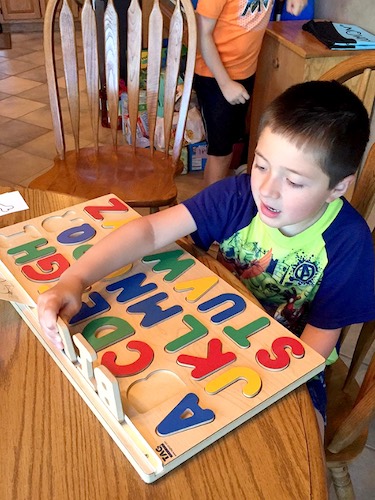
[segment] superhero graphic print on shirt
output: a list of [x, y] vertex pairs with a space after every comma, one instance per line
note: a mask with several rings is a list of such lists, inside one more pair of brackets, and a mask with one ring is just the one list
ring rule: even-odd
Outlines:
[[255, 217], [250, 225], [240, 230], [221, 244], [218, 258], [221, 263], [240, 279], [262, 304], [270, 315], [296, 334], [300, 334], [306, 322], [303, 320], [322, 280], [323, 272], [328, 262], [324, 242], [321, 238], [309, 242], [308, 251], [304, 244], [299, 248], [283, 246], [272, 240], [279, 235], [272, 231], [262, 231], [265, 225], [259, 224], [259, 217]]

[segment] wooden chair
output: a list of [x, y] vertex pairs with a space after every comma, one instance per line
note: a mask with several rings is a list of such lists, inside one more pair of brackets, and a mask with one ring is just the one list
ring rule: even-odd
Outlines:
[[366, 51], [342, 61], [322, 75], [320, 76], [319, 80], [329, 81], [330, 80], [336, 80], [341, 83], [348, 85], [358, 96], [363, 101], [370, 117], [374, 104], [375, 76], [373, 72], [375, 68], [375, 50], [370, 51]]
[[[118, 16], [113, 4], [113, 0], [109, 0], [104, 14], [105, 68], [108, 114], [111, 128], [110, 139], [111, 144], [102, 144], [99, 138], [99, 103], [100, 99], [99, 78], [98, 36], [97, 22], [92, 0], [85, 0], [81, 14], [80, 23], [74, 19], [68, 0], [63, 0], [60, 11], [60, 0], [48, 0], [44, 22], [44, 44], [46, 69], [56, 148], [58, 155], [51, 170], [31, 182], [30, 187], [72, 194], [86, 198], [91, 198], [113, 192], [134, 207], [150, 207], [151, 211], [157, 211], [159, 207], [176, 204], [177, 190], [174, 179], [182, 170], [181, 151], [194, 71], [197, 37], [194, 11], [190, 0], [177, 0], [170, 23], [164, 91], [164, 128], [165, 144], [170, 144], [170, 136], [174, 135], [173, 151], [156, 151], [154, 137], [158, 103], [163, 33], [163, 19], [158, 0], [150, 0], [152, 7], [148, 24], [147, 107], [150, 141], [150, 147], [146, 149], [136, 146], [136, 124], [138, 116], [142, 38], [142, 12], [138, 0], [132, 0], [128, 9], [127, 56], [127, 75], [128, 105], [132, 146], [127, 145], [118, 126], [119, 98], [119, 50]], [[188, 38], [187, 57], [177, 127], [172, 128], [177, 83], [180, 69], [183, 32]], [[66, 151], [67, 134], [74, 136], [74, 150]], [[61, 44], [61, 54], [55, 31], [58, 12]], [[85, 79], [79, 68], [81, 63], [80, 44], [83, 50]], [[81, 147], [80, 143], [91, 141], [88, 147]], [[66, 86], [66, 100], [60, 96]], [[62, 62], [64, 78], [60, 78]], [[106, 131], [100, 127], [101, 134]]]
[[[369, 424], [375, 413], [375, 358], [374, 355], [367, 370], [365, 378], [360, 389], [355, 377], [364, 359], [375, 339], [375, 321], [370, 321], [361, 327], [349, 369], [341, 359], [326, 369], [327, 394], [328, 399], [327, 422], [325, 441], [326, 462], [331, 474], [336, 493], [339, 499], [351, 499], [355, 498], [354, 492], [347, 465], [361, 453], [366, 443]], [[375, 51], [369, 51], [352, 57], [337, 65], [322, 76], [320, 80], [336, 80], [349, 86], [363, 101], [371, 117], [374, 106], [375, 82]], [[375, 212], [375, 143], [370, 146], [366, 159], [360, 172], [350, 199], [351, 204], [361, 213], [368, 223], [374, 238]], [[342, 340], [354, 330], [357, 325], [352, 325], [343, 329]]]
[[[343, 385], [348, 373], [345, 363], [340, 359], [326, 369], [327, 397], [328, 397], [327, 422], [325, 437], [326, 464], [329, 469], [338, 499], [348, 500], [355, 498], [353, 487], [348, 470], [348, 463], [352, 462], [362, 451], [366, 444], [370, 422], [375, 417], [375, 354], [374, 354], [366, 372], [364, 380], [360, 388], [354, 378], [343, 391]], [[362, 329], [361, 334], [366, 334]], [[372, 329], [375, 326], [372, 321]]]

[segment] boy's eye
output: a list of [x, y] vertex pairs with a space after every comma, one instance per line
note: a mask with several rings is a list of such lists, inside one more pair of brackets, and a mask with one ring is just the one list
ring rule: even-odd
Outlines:
[[258, 164], [253, 165], [259, 170], [264, 171], [266, 167], [263, 166]]
[[303, 188], [303, 185], [301, 184], [296, 183], [288, 179], [287, 180], [288, 183], [291, 187], [296, 188]]

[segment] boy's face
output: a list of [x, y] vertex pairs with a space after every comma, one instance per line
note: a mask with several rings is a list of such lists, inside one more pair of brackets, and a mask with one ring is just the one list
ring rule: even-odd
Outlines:
[[303, 231], [319, 219], [324, 212], [327, 204], [346, 192], [340, 182], [334, 189], [329, 189], [329, 178], [315, 162], [312, 154], [299, 149], [286, 138], [273, 132], [267, 126], [261, 134], [258, 143], [252, 168], [251, 179], [252, 192], [262, 221], [267, 225], [278, 229], [287, 236], [293, 236]]

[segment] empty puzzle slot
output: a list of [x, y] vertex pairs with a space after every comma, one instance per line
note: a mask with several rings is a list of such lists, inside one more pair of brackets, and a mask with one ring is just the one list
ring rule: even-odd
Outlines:
[[128, 388], [127, 397], [130, 403], [138, 413], [145, 413], [168, 400], [178, 394], [181, 394], [186, 388], [186, 384], [173, 372], [165, 370], [160, 370], [150, 373], [146, 378], [140, 379], [135, 382]]
[[65, 214], [61, 215], [50, 216], [43, 220], [42, 225], [43, 229], [49, 232], [54, 233], [60, 232], [65, 229], [72, 227], [72, 224], [75, 225], [83, 224], [85, 221], [74, 211], [67, 211]]

